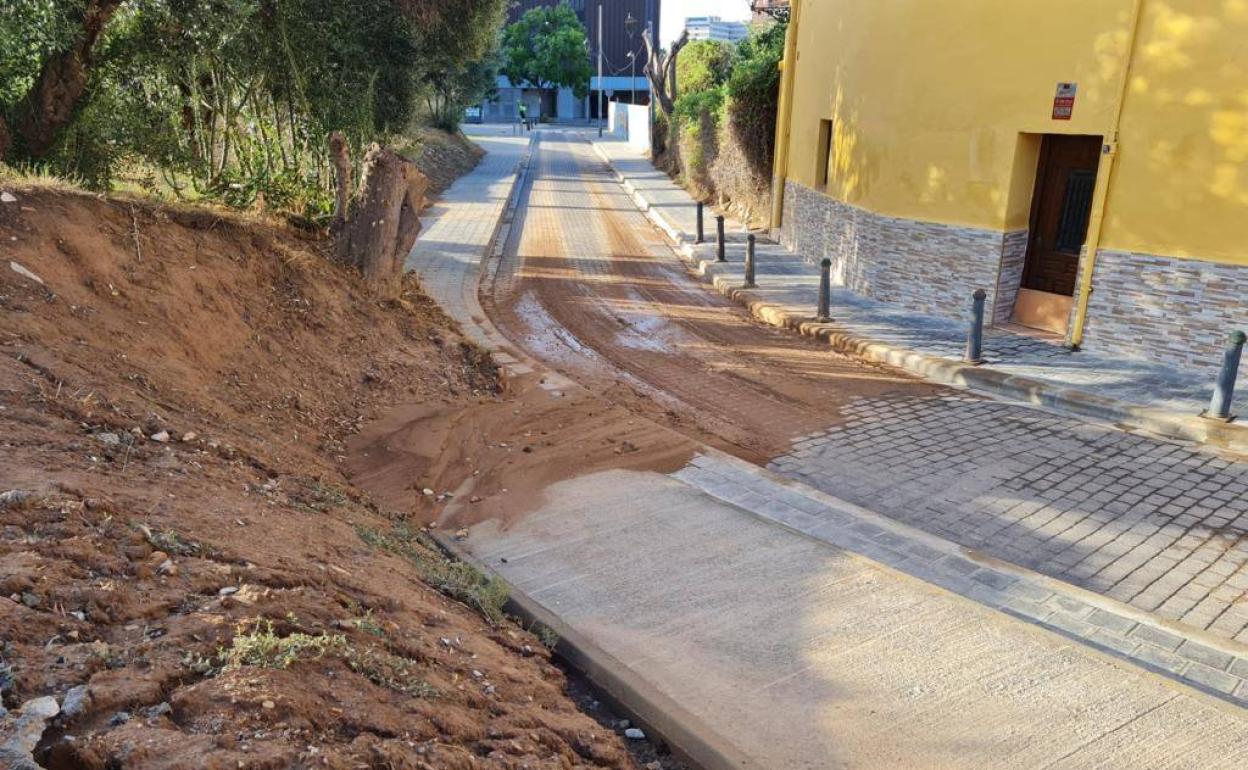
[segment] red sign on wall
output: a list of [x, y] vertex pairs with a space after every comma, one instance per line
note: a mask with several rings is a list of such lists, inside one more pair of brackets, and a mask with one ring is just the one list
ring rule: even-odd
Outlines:
[[1053, 104], [1052, 119], [1057, 120], [1070, 120], [1072, 116], [1077, 87], [1075, 82], [1060, 82], [1057, 86]]

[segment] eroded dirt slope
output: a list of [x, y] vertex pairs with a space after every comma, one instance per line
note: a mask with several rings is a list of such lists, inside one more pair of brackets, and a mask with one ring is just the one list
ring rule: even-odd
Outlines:
[[[498, 380], [479, 352], [464, 343], [414, 285], [396, 305], [370, 302], [357, 280], [323, 261], [315, 244], [282, 229], [217, 215], [45, 190], [12, 190], [18, 200], [0, 204], [0, 533], [0, 688], [5, 709], [48, 695], [65, 711], [51, 721], [33, 755], [46, 768], [512, 768], [631, 767], [620, 740], [576, 709], [539, 638], [497, 617], [498, 588], [440, 557], [405, 514], [382, 511], [355, 491], [337, 468], [346, 442], [360, 425], [396, 404], [419, 404], [434, 413], [498, 407]], [[417, 465], [411, 476], [438, 473]]]

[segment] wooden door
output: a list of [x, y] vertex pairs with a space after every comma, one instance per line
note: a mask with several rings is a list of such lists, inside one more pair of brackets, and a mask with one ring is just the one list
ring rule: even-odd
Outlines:
[[1035, 188], [1028, 246], [1021, 288], [1067, 296], [1074, 295], [1080, 250], [1086, 237], [1102, 144], [1101, 136], [1084, 136], [1045, 135], [1042, 144]]

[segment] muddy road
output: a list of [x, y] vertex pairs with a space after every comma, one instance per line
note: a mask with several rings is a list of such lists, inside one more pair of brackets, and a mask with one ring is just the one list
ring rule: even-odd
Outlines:
[[786, 450], [793, 439], [837, 423], [841, 405], [864, 395], [918, 395], [934, 389], [906, 376], [831, 353], [824, 345], [754, 323], [743, 310], [708, 290], [684, 269], [660, 234], [634, 206], [587, 143], [571, 132], [541, 132], [518, 209], [517, 221], [493, 281], [482, 287], [483, 301], [497, 324], [512, 341], [553, 368], [618, 404], [751, 461], [760, 462]]

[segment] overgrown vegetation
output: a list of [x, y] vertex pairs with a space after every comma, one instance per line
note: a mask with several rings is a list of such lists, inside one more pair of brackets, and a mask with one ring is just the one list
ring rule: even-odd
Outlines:
[[422, 580], [453, 599], [460, 601], [476, 610], [493, 626], [505, 619], [503, 609], [508, 597], [508, 588], [500, 578], [487, 576], [473, 566], [444, 556], [436, 544], [424, 533], [412, 530], [403, 524], [397, 524], [387, 533], [365, 527], [357, 527], [356, 532], [362, 540], [371, 546], [385, 550], [405, 558], [415, 567]]
[[665, 149], [659, 160], [697, 196], [733, 206], [746, 220], [759, 218], [768, 206], [780, 77], [779, 69], [787, 26], [782, 22], [754, 29], [748, 38], [736, 46], [716, 41], [693, 41], [680, 50], [676, 64], [678, 91], [672, 116], [656, 127], [666, 140], [658, 144]]
[[315, 218], [327, 217], [333, 205], [333, 175], [324, 141], [331, 131], [342, 132], [359, 159], [363, 146], [388, 140], [420, 120], [453, 130], [465, 105], [481, 98], [492, 85], [506, 0], [9, 0], [0, 7], [0, 160], [75, 179], [100, 191], [124, 186], [184, 198], [209, 198], [234, 206], [289, 210]]

